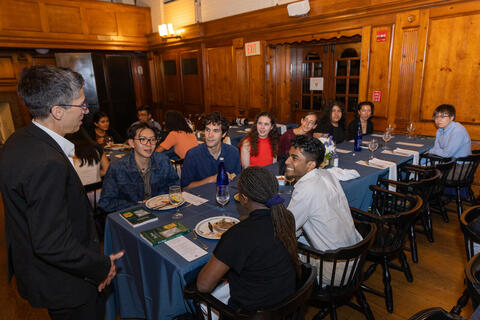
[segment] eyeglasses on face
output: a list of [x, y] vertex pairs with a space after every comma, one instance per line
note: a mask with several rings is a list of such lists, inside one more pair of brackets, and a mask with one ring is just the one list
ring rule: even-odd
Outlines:
[[89, 113], [89, 107], [88, 103], [85, 102], [80, 105], [64, 104], [59, 104], [56, 106], [65, 107], [73, 107], [82, 108], [83, 113], [85, 114]]
[[438, 114], [433, 116], [433, 120], [438, 119], [443, 119], [448, 118], [451, 116], [447, 114]]
[[144, 137], [135, 138], [135, 140], [138, 140], [142, 145], [146, 145], [148, 144], [153, 145], [157, 143], [158, 139], [154, 137], [150, 138]]

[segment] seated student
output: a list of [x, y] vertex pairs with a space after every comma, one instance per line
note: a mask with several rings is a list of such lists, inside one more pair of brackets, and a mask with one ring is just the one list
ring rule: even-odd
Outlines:
[[[355, 228], [347, 199], [338, 179], [325, 169], [319, 169], [319, 165], [323, 162], [325, 150], [323, 144], [316, 138], [305, 136], [298, 136], [293, 140], [289, 153], [289, 157], [286, 161], [286, 176], [293, 176], [297, 179], [288, 208], [294, 214], [297, 233], [297, 236], [304, 235], [309, 245], [321, 251], [330, 250], [353, 245], [362, 240], [361, 236]], [[305, 242], [305, 238], [299, 241]]]
[[127, 132], [129, 145], [134, 149], [129, 154], [111, 164], [105, 176], [99, 206], [107, 212], [111, 212], [126, 208], [142, 202], [153, 196], [168, 193], [169, 186], [174, 185], [178, 185], [178, 176], [167, 157], [163, 154], [154, 152], [155, 146], [158, 140], [156, 130], [147, 123], [139, 123], [131, 126]]
[[258, 167], [248, 167], [240, 175], [238, 183], [240, 204], [250, 212], [248, 218], [233, 226], [223, 234], [210, 259], [200, 272], [197, 278], [197, 289], [201, 292], [211, 292], [225, 275], [228, 280], [228, 284], [219, 286], [212, 294], [236, 310], [252, 311], [276, 305], [294, 293], [296, 284], [296, 274], [299, 274], [300, 265], [298, 260], [294, 218], [283, 204], [283, 200], [278, 194], [278, 183], [274, 175], [264, 168]]
[[239, 174], [241, 169], [239, 152], [237, 148], [221, 142], [222, 138], [226, 137], [229, 127], [229, 123], [224, 116], [217, 112], [213, 112], [204, 117], [205, 135], [205, 143], [199, 145], [189, 150], [186, 154], [181, 173], [181, 185], [185, 190], [209, 183], [215, 183], [218, 171], [219, 159], [224, 158], [225, 168], [231, 178], [233, 174]]
[[165, 116], [165, 123], [168, 134], [165, 140], [157, 147], [156, 152], [162, 152], [166, 150], [170, 150], [173, 146], [176, 155], [181, 159], [184, 159], [186, 152], [192, 148], [197, 146], [198, 144], [197, 138], [181, 113], [177, 111], [168, 111]]
[[348, 140], [354, 139], [357, 133], [358, 125], [359, 121], [361, 124], [362, 134], [371, 134], [373, 131], [373, 124], [370, 119], [373, 114], [374, 110], [374, 104], [369, 101], [359, 102], [357, 109], [358, 114], [356, 119], [350, 122], [348, 129]]
[[271, 164], [276, 161], [277, 151], [278, 147], [279, 135], [273, 115], [267, 112], [261, 112], [256, 118], [249, 134], [239, 143], [241, 152], [241, 163], [243, 168], [251, 166], [265, 166]]
[[113, 143], [122, 143], [125, 141], [117, 132], [117, 131], [110, 127], [110, 123], [108, 115], [104, 111], [99, 111], [93, 115], [93, 125], [89, 131], [89, 135], [99, 144], [103, 147], [109, 142], [104, 138], [110, 137]]
[[455, 122], [456, 111], [454, 106], [447, 104], [441, 104], [435, 110], [433, 116], [435, 124], [438, 128], [436, 133], [436, 137], [434, 145], [429, 151], [430, 154], [434, 154], [443, 157], [450, 157], [457, 158], [471, 155], [471, 139], [465, 127], [458, 122]]
[[290, 144], [293, 139], [299, 135], [306, 135], [311, 136], [313, 135], [313, 131], [316, 127], [318, 118], [316, 112], [308, 112], [301, 120], [300, 126], [296, 128], [287, 130], [284, 134], [282, 134], [280, 138], [279, 145], [278, 155], [279, 159], [284, 156], [287, 157], [290, 149]]
[[142, 106], [137, 109], [137, 115], [138, 121], [137, 121], [132, 124], [137, 124], [141, 122], [146, 123], [148, 123], [159, 131], [161, 131], [162, 130], [161, 125], [152, 118], [152, 112], [150, 106], [146, 105]]
[[343, 142], [345, 139], [345, 123], [344, 108], [341, 102], [336, 101], [327, 109], [324, 116], [317, 126], [314, 130], [313, 136], [317, 138], [321, 137], [324, 134], [328, 134], [333, 137], [334, 142], [337, 144]]

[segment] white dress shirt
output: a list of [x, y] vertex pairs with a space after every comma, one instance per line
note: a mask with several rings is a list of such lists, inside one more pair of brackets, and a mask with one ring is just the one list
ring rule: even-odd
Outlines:
[[31, 122], [48, 134], [53, 139], [54, 139], [71, 162], [72, 166], [74, 165], [73, 158], [75, 154], [75, 145], [60, 135], [44, 126], [34, 120]]
[[346, 197], [338, 179], [326, 170], [320, 169], [313, 169], [302, 177], [295, 185], [291, 200], [288, 207], [295, 217], [297, 236], [301, 234], [302, 229], [310, 245], [321, 251], [330, 250], [353, 245], [362, 240], [361, 236], [355, 228]]

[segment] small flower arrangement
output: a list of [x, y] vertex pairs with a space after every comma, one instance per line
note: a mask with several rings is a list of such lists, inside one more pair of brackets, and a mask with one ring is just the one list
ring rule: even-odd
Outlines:
[[320, 142], [322, 142], [325, 148], [325, 153], [324, 160], [321, 166], [321, 167], [325, 167], [333, 157], [336, 153], [336, 148], [335, 144], [333, 140], [333, 136], [329, 135], [330, 134], [326, 134], [323, 136], [318, 138]]

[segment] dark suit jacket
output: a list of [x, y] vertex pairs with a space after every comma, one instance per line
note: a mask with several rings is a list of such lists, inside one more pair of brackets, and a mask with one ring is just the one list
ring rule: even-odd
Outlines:
[[0, 155], [0, 186], [5, 207], [5, 222], [7, 251], [9, 262], [9, 279], [15, 274], [19, 293], [35, 307], [56, 308], [66, 308], [78, 306], [86, 302], [88, 296], [96, 293], [96, 285], [107, 277], [110, 267], [110, 259], [99, 252], [99, 243], [93, 220], [93, 213], [80, 180], [69, 160], [55, 140], [31, 122], [28, 126], [17, 131], [8, 139]]

